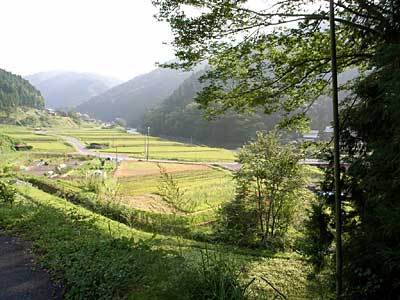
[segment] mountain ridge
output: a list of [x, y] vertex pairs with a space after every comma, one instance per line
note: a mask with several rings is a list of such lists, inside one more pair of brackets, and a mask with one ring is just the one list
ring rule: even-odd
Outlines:
[[190, 76], [191, 72], [184, 72], [176, 70], [158, 68], [150, 72], [137, 76], [130, 80], [112, 88], [99, 95], [92, 98], [76, 107], [77, 111], [88, 114], [96, 118], [106, 121], [111, 121], [118, 117], [124, 118], [130, 126], [136, 126], [141, 123], [144, 113], [155, 105], [161, 102], [176, 89], [184, 80]]
[[122, 81], [114, 78], [87, 72], [84, 73], [72, 71], [53, 70], [51, 71], [41, 72], [26, 76], [24, 77], [41, 92], [45, 100], [46, 107], [60, 109], [69, 109], [86, 101], [92, 97], [97, 95], [123, 82]]

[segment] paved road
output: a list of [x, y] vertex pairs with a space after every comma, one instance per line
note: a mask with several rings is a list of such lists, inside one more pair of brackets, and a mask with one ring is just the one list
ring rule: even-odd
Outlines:
[[53, 286], [50, 281], [49, 276], [46, 272], [40, 269], [33, 271], [34, 263], [34, 257], [29, 251], [28, 243], [24, 242], [17, 238], [7, 236], [0, 233], [0, 299], [3, 300], [53, 300], [51, 299], [61, 300], [61, 289]]

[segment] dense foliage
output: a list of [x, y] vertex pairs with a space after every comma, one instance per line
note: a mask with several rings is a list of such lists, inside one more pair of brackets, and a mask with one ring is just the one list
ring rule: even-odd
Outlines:
[[[351, 164], [348, 175], [343, 182], [351, 210], [352, 222], [345, 228], [344, 251], [344, 299], [399, 299], [399, 226], [397, 221], [399, 214], [398, 168], [399, 164], [398, 121], [399, 86], [400, 2], [395, 0], [387, 1], [355, 1], [335, 1], [338, 65], [339, 72], [351, 68], [357, 68], [360, 76], [345, 86], [352, 92], [342, 104], [341, 125], [343, 151]], [[180, 66], [188, 68], [207, 58], [212, 68], [202, 78], [210, 83], [197, 98], [198, 103], [212, 114], [234, 109], [240, 111], [262, 107], [267, 114], [283, 109], [287, 116], [282, 125], [302, 125], [305, 111], [318, 95], [326, 90], [330, 82], [329, 23], [328, 2], [305, 0], [267, 2], [251, 5], [250, 1], [217, 1], [153, 0], [154, 4], [159, 7], [159, 19], [168, 21], [173, 28], [175, 52], [181, 61]], [[201, 13], [193, 13], [187, 6], [202, 8]], [[350, 217], [346, 211], [345, 220]]]
[[356, 90], [359, 100], [354, 105], [344, 108], [342, 122], [343, 150], [348, 155], [351, 166], [348, 173], [350, 179], [345, 183], [345, 188], [351, 196], [352, 204], [358, 217], [357, 221], [348, 233], [349, 237], [345, 245], [345, 250], [348, 254], [345, 258], [346, 293], [349, 299], [375, 299], [381, 295], [386, 295], [385, 299], [397, 299], [400, 294], [400, 225], [398, 221], [400, 214], [399, 166], [400, 110], [400, 31], [397, 31], [397, 45], [386, 45], [376, 54], [376, 69], [357, 85]]
[[[274, 248], [284, 246], [284, 241], [288, 232], [289, 228], [293, 228], [293, 222], [298, 206], [305, 206], [307, 199], [305, 188], [305, 178], [299, 161], [302, 156], [295, 152], [293, 147], [281, 144], [278, 135], [274, 132], [267, 134], [258, 133], [253, 141], [243, 146], [238, 155], [238, 160], [241, 164], [241, 168], [235, 175], [237, 185], [236, 190], [236, 198], [233, 203], [227, 204], [221, 211], [221, 218], [218, 230], [231, 241], [241, 235], [236, 242], [242, 243], [253, 239], [253, 244], [260, 244]], [[226, 235], [227, 231], [231, 234]]]
[[44, 108], [44, 100], [39, 91], [34, 88], [28, 81], [19, 76], [13, 74], [4, 70], [0, 69], [0, 109], [5, 110], [13, 107], [24, 106], [32, 107], [37, 108]]
[[15, 202], [16, 196], [16, 190], [14, 187], [4, 180], [0, 180], [0, 202], [2, 202], [11, 205]]

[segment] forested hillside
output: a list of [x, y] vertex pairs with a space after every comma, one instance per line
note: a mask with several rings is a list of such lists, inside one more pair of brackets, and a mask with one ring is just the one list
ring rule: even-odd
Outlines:
[[113, 78], [101, 76], [96, 74], [59, 71], [51, 71], [49, 72], [42, 72], [28, 76], [25, 78], [40, 91], [45, 99], [46, 107], [53, 108], [70, 108], [80, 104], [85, 101], [121, 83], [122, 81]]
[[155, 105], [159, 103], [175, 90], [184, 80], [190, 76], [190, 73], [186, 73], [174, 70], [164, 69], [157, 69], [149, 73], [137, 77], [127, 82], [113, 88], [101, 94], [78, 106], [77, 110], [83, 113], [87, 113], [99, 119], [110, 121], [118, 117], [124, 118], [130, 126], [137, 126], [142, 119], [144, 113]]
[[27, 106], [36, 108], [40, 108], [44, 107], [44, 100], [39, 91], [34, 88], [28, 81], [24, 79], [20, 76], [13, 74], [4, 70], [0, 69], [0, 106], [1, 110], [13, 107], [22, 106]]
[[[266, 115], [261, 111], [255, 113], [241, 114], [229, 111], [213, 120], [209, 121], [204, 118], [204, 113], [194, 101], [196, 94], [204, 88], [204, 84], [202, 84], [197, 80], [203, 72], [197, 72], [189, 78], [163, 102], [153, 109], [147, 112], [144, 117], [142, 128], [146, 128], [150, 125], [152, 134], [173, 137], [180, 137], [190, 139], [197, 142], [222, 146], [233, 147], [239, 146], [246, 142], [260, 130], [270, 130], [276, 126], [280, 118], [278, 113], [271, 115]], [[331, 105], [329, 101], [326, 97], [321, 97], [308, 109], [308, 115], [312, 120], [311, 127], [317, 129], [322, 129], [329, 124], [331, 113]]]

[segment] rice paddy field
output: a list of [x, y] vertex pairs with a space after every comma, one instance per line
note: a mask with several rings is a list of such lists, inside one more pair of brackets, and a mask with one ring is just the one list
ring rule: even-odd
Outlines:
[[[146, 136], [139, 134], [132, 134], [116, 129], [84, 128], [82, 129], [70, 129], [61, 131], [57, 131], [57, 134], [74, 137], [87, 145], [91, 143], [97, 143], [106, 144], [107, 147], [97, 151], [108, 153], [118, 153], [125, 154], [131, 157], [138, 158], [145, 158], [145, 152]], [[226, 162], [231, 162], [235, 160], [235, 152], [226, 149], [188, 144], [165, 140], [157, 137], [149, 137], [149, 159], [160, 159], [184, 161], [213, 162], [213, 161]]]
[[0, 134], [8, 136], [20, 143], [28, 145], [33, 147], [31, 152], [45, 152], [64, 153], [73, 152], [74, 148], [69, 144], [62, 139], [55, 137], [46, 135], [37, 130], [19, 126], [5, 125], [0, 125]]

